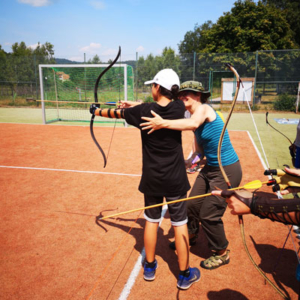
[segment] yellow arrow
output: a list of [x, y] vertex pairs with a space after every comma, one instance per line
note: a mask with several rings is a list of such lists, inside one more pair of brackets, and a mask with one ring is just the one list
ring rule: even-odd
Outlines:
[[262, 182], [259, 180], [255, 180], [245, 184], [244, 186], [230, 189], [230, 190], [247, 189], [255, 189], [253, 190], [261, 188], [263, 184], [267, 184], [269, 181]]
[[[185, 201], [206, 197], [212, 195], [211, 193], [206, 193], [208, 194], [199, 195], [191, 197], [176, 200], [165, 203], [167, 202], [165, 202], [149, 206], [135, 209], [106, 216], [96, 219], [99, 220], [103, 220], [121, 215], [130, 213], [138, 211], [162, 206], [166, 204], [168, 204], [167, 205]], [[262, 182], [259, 180], [255, 180], [253, 181], [248, 183], [243, 186], [230, 189], [229, 190], [249, 189], [253, 189], [255, 190], [261, 188], [263, 184], [265, 184], [269, 182], [269, 181]]]

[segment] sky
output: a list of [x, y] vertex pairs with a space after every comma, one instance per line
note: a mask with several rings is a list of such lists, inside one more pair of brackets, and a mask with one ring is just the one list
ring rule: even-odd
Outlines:
[[11, 52], [11, 44], [23, 42], [29, 47], [35, 48], [38, 42], [42, 44], [49, 42], [54, 46], [54, 57], [59, 58], [64, 58], [76, 61], [82, 61], [91, 59], [97, 54], [103, 63], [115, 57], [120, 45], [122, 50], [121, 59], [123, 61], [135, 59], [141, 56], [145, 58], [150, 54], [155, 56], [160, 55], [165, 47], [171, 47], [178, 54], [178, 44], [183, 40], [186, 33], [194, 30], [195, 25], [201, 25], [210, 19], [214, 24], [225, 12], [230, 12], [234, 5], [235, 0], [100, 0], [0, 0], [0, 46], [7, 52]]

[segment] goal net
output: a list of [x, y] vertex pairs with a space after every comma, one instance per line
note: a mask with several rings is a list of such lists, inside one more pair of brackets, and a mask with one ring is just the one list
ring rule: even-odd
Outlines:
[[[90, 104], [94, 102], [94, 89], [95, 83], [99, 75], [109, 64], [72, 64], [64, 65], [60, 64], [48, 65], [39, 65], [39, 69], [42, 109], [43, 113], [43, 120], [44, 124], [62, 121], [85, 122], [89, 122], [91, 118], [89, 111]], [[134, 81], [133, 68], [125, 64], [116, 64], [105, 73], [101, 79], [97, 90], [98, 94], [98, 100], [102, 108], [111, 107], [120, 100], [134, 100]], [[102, 118], [97, 118], [96, 122], [111, 124], [116, 122], [114, 119]], [[117, 122], [124, 124], [124, 120], [118, 120]]]

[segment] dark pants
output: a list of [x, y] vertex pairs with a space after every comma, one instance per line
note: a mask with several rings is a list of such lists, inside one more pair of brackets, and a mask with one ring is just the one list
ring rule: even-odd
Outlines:
[[300, 168], [300, 147], [297, 147], [296, 145], [296, 153], [294, 167], [296, 168]]
[[[184, 201], [175, 203], [168, 205], [169, 215], [170, 213], [171, 222], [172, 226], [179, 226], [183, 225], [187, 223], [187, 216], [186, 203], [187, 202]], [[161, 218], [162, 206], [157, 206], [159, 207], [155, 207], [145, 210], [144, 215], [145, 218], [150, 222], [160, 222]], [[144, 195], [145, 202], [145, 206], [150, 206], [158, 204], [163, 203], [163, 201], [164, 197], [160, 196], [154, 196]], [[185, 194], [175, 197], [165, 197], [167, 203], [171, 201], [187, 198], [187, 194], [185, 192]]]
[[[224, 198], [213, 196], [209, 196], [207, 197], [187, 201], [188, 224], [189, 234], [197, 234], [199, 231], [199, 224], [200, 222], [208, 240], [208, 245], [211, 250], [218, 251], [227, 248], [228, 244], [225, 233], [223, 221], [221, 219], [226, 209], [227, 205]], [[213, 190], [220, 189], [228, 189], [227, 185], [223, 177], [219, 167], [214, 167], [206, 165], [200, 172], [193, 186], [190, 197], [203, 194], [209, 193]], [[240, 184], [242, 176], [242, 170], [239, 161], [231, 165], [224, 167], [226, 174], [230, 181], [232, 187], [236, 187]]]

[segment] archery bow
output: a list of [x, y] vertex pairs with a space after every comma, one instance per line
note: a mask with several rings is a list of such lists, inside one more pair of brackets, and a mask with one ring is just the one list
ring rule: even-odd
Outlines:
[[240, 78], [237, 72], [232, 66], [232, 65], [228, 63], [226, 64], [225, 64], [235, 75], [237, 79], [237, 87], [235, 93], [234, 98], [232, 102], [231, 108], [228, 115], [223, 127], [220, 137], [218, 145], [218, 154], [217, 152], [218, 161], [222, 175], [229, 189], [232, 188], [231, 185], [231, 184], [222, 165], [221, 160], [221, 152], [222, 144], [226, 129], [233, 111], [234, 109], [235, 104], [237, 100], [239, 90], [241, 82]]
[[291, 145], [293, 144], [291, 140], [284, 134], [277, 129], [269, 123], [268, 118], [268, 116], [269, 112], [266, 112], [266, 122], [269, 126], [282, 135], [288, 140]]
[[289, 148], [291, 157], [292, 157], [292, 161], [295, 157], [295, 150], [294, 150], [292, 141], [284, 134], [269, 123], [268, 118], [268, 116], [269, 112], [266, 112], [266, 124], [268, 125], [283, 136], [288, 140], [291, 145]]
[[[100, 80], [105, 73], [116, 63], [120, 56], [121, 52], [121, 48], [119, 45], [119, 50], [117, 55], [115, 59], [110, 63], [108, 67], [101, 72], [96, 81], [94, 88], [94, 99], [95, 103], [98, 103], [98, 96], [97, 91]], [[98, 142], [95, 137], [93, 130], [93, 126], [95, 115], [93, 114], [91, 118], [90, 125], [90, 132], [93, 140], [96, 145], [100, 151], [103, 157], [104, 163], [104, 168], [106, 167], [107, 161], [105, 154], [103, 150]], [[99, 104], [95, 104], [97, 105], [101, 106]]]
[[[240, 85], [242, 82], [238, 73], [229, 62], [228, 64], [227, 62], [226, 67], [227, 67], [233, 72], [235, 76], [237, 81], [237, 85], [233, 101], [232, 102], [231, 108], [223, 127], [219, 141], [218, 146], [218, 161], [221, 172], [228, 187], [228, 190], [232, 188], [229, 178], [227, 176], [221, 161], [221, 151], [223, 139], [225, 134], [226, 130], [228, 124], [236, 103], [240, 87]], [[286, 298], [286, 297], [269, 279], [258, 266], [255, 262], [250, 253], [246, 243], [244, 229], [244, 225], [243, 216], [239, 214], [238, 218], [240, 226], [241, 234], [245, 250], [250, 260], [254, 266], [257, 270], [270, 285], [284, 298]]]

